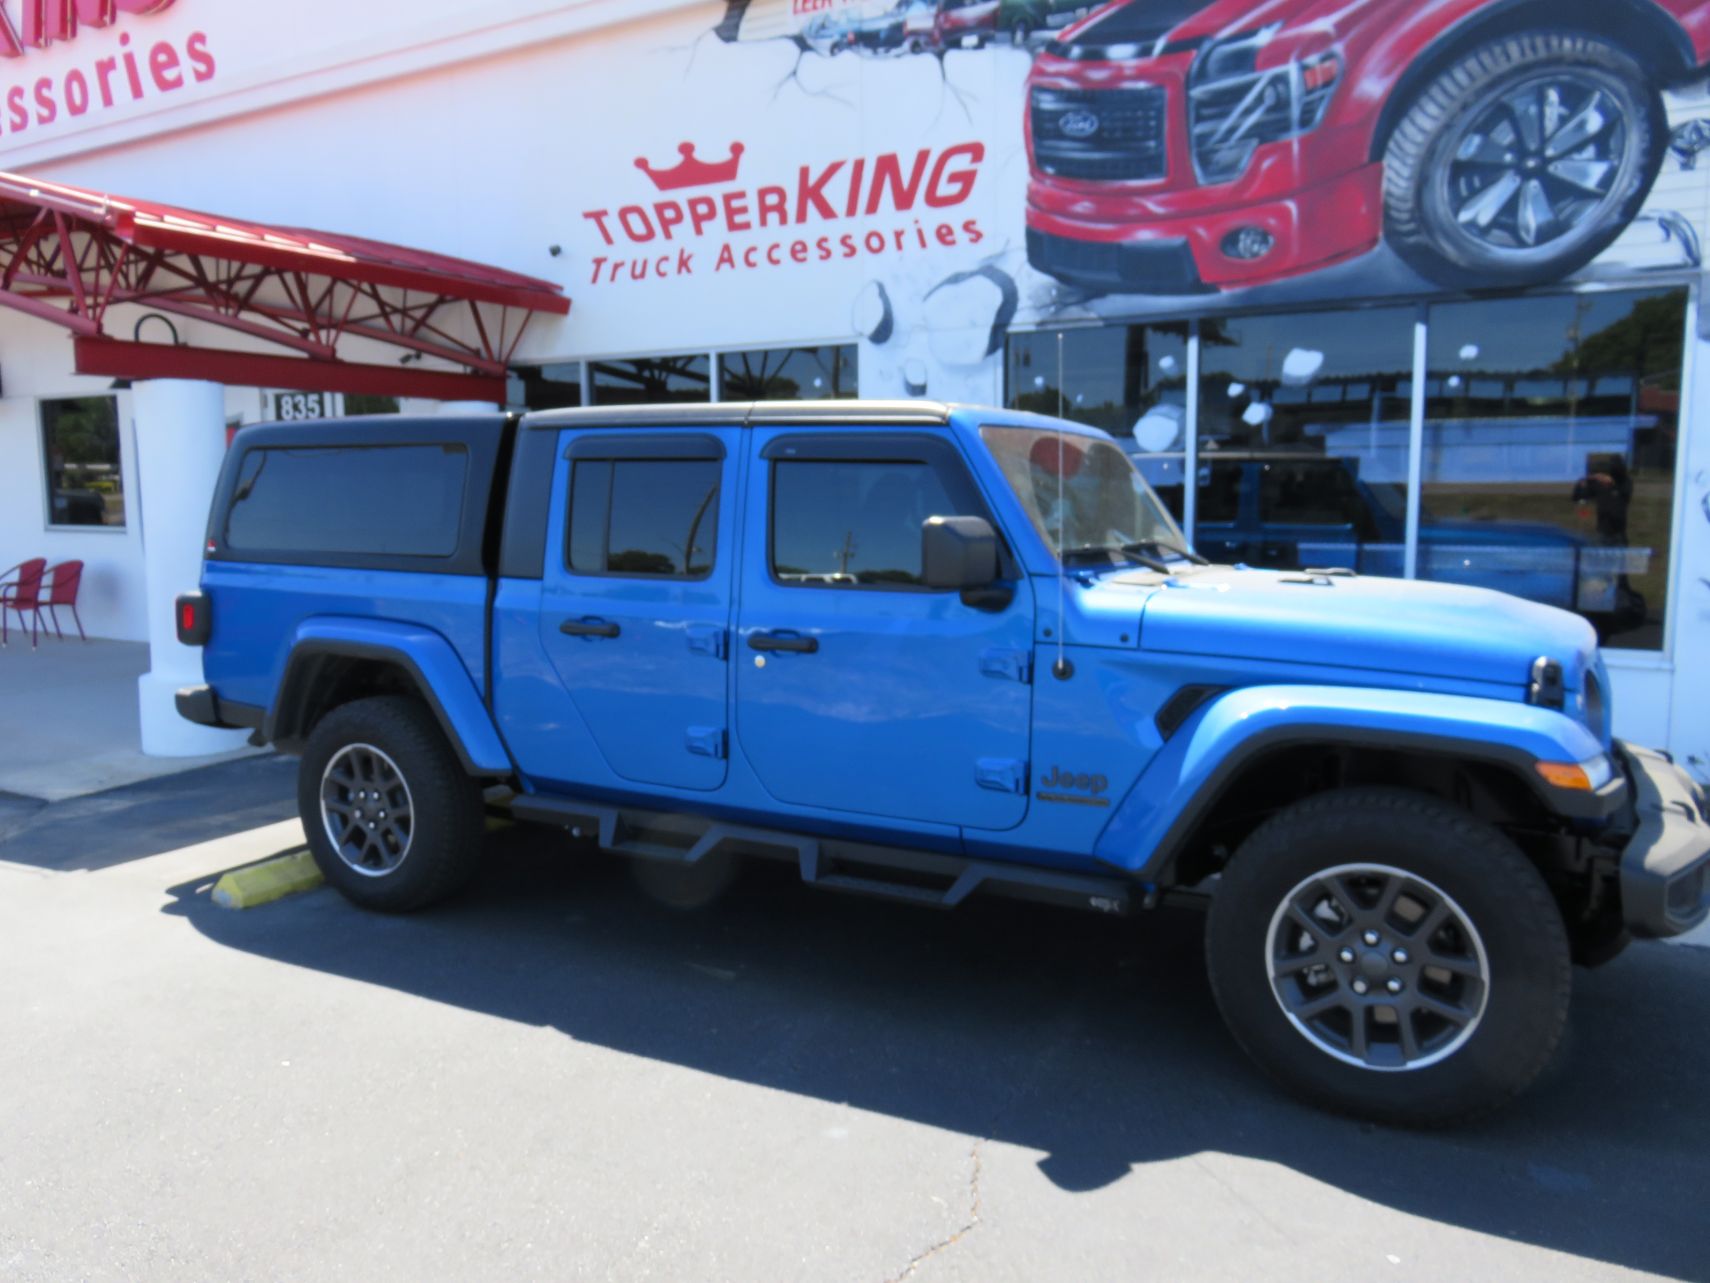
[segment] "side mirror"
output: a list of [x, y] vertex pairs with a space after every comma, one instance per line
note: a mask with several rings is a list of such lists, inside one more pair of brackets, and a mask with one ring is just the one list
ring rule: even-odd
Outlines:
[[924, 583], [929, 587], [939, 589], [976, 589], [990, 586], [998, 578], [998, 558], [997, 537], [990, 523], [981, 517], [962, 516], [927, 518], [922, 527], [922, 562]]

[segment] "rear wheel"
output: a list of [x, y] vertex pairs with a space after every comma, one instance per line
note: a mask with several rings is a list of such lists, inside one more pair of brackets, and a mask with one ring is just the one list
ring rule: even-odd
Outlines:
[[1206, 929], [1208, 966], [1218, 1003], [1235, 1037], [1256, 1061], [1292, 1090], [1322, 1106], [1380, 1122], [1443, 1125], [1495, 1108], [1525, 1088], [1549, 1062], [1565, 1028], [1570, 986], [1569, 946], [1559, 913], [1544, 879], [1503, 833], [1434, 798], [1391, 789], [1354, 789], [1311, 798], [1270, 819], [1245, 842], [1222, 874]]
[[359, 700], [335, 709], [318, 723], [309, 738], [299, 769], [299, 806], [310, 849], [325, 879], [353, 902], [370, 909], [398, 912], [421, 908], [458, 890], [473, 869], [485, 830], [480, 785], [467, 775], [431, 714], [415, 699], [389, 696]]
[[1386, 240], [1395, 251], [1433, 282], [1456, 288], [1502, 287], [1555, 281], [1587, 264], [1610, 245], [1638, 212], [1660, 168], [1668, 136], [1664, 103], [1642, 65], [1620, 48], [1598, 37], [1562, 32], [1533, 32], [1500, 37], [1478, 47], [1430, 81], [1406, 110], [1386, 145], [1384, 176]]

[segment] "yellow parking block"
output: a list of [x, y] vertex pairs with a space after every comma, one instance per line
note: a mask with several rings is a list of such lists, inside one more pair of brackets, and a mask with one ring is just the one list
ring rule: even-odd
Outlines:
[[324, 880], [306, 847], [254, 865], [229, 871], [219, 878], [212, 892], [214, 902], [223, 907], [237, 909], [251, 908], [318, 887]]

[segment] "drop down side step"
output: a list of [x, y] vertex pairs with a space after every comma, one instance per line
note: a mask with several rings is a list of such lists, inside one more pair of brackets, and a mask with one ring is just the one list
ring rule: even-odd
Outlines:
[[1122, 915], [1131, 908], [1133, 886], [1125, 880], [1069, 873], [908, 848], [884, 846], [740, 825], [699, 816], [616, 807], [558, 797], [518, 794], [510, 804], [515, 819], [554, 826], [594, 840], [602, 849], [626, 856], [690, 865], [713, 856], [739, 855], [792, 861], [809, 886], [937, 908], [954, 908], [976, 892]]

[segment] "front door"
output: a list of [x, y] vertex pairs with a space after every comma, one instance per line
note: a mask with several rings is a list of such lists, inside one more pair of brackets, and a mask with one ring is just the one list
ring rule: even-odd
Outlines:
[[734, 646], [736, 735], [762, 786], [778, 801], [868, 816], [997, 830], [1017, 825], [1027, 812], [1032, 597], [1025, 577], [1013, 573], [1014, 598], [1002, 608], [964, 604], [958, 592], [928, 590], [921, 581], [921, 527], [928, 516], [990, 515], [967, 466], [947, 434], [863, 431], [835, 434], [756, 429], [751, 438], [742, 604]]
[[542, 643], [600, 755], [621, 780], [646, 785], [710, 791], [725, 782], [728, 750], [728, 666], [734, 531], [732, 494], [739, 465], [738, 428], [687, 431], [597, 430], [574, 434], [560, 459], [554, 513], [560, 538], [548, 544], [540, 621]]

